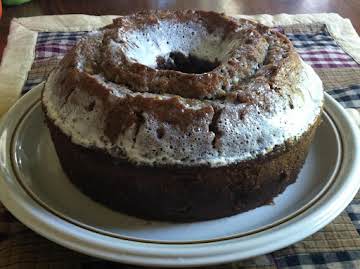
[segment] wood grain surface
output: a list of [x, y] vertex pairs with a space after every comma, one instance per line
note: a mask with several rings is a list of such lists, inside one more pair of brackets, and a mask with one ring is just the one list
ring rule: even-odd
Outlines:
[[17, 6], [4, 6], [3, 11], [3, 15], [0, 21], [0, 59], [6, 43], [10, 23], [12, 18], [17, 17], [76, 13], [97, 15], [118, 14], [127, 14], [138, 10], [155, 9], [194, 9], [211, 10], [233, 14], [261, 14], [266, 13], [270, 14], [285, 13], [293, 14], [306, 13], [334, 12], [351, 20], [356, 30], [360, 32], [360, 0], [322, 0], [318, 1], [310, 0], [103, 0], [99, 1], [77, 0], [34, 0], [29, 3]]

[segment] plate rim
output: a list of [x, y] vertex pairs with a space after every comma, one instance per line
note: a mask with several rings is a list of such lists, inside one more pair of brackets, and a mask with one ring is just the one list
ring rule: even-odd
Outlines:
[[[274, 227], [269, 231], [261, 232], [241, 238], [229, 239], [211, 243], [179, 244], [181, 245], [137, 242], [111, 238], [78, 227], [59, 218], [39, 207], [36, 202], [29, 198], [24, 190], [11, 180], [11, 175], [1, 167], [2, 174], [0, 178], [0, 197], [4, 205], [22, 222], [31, 229], [51, 240], [71, 249], [94, 256], [120, 262], [141, 265], [182, 267], [215, 264], [244, 259], [273, 251], [294, 243], [317, 231], [327, 224], [340, 214], [351, 201], [360, 187], [360, 181], [356, 179], [360, 171], [360, 158], [359, 154], [360, 142], [360, 133], [358, 128], [342, 107], [329, 95], [325, 94], [325, 105], [329, 107], [330, 114], [339, 129], [339, 133], [346, 132], [347, 138], [343, 143], [344, 160], [338, 176], [342, 180], [336, 180], [327, 193], [313, 206], [292, 220]], [[27, 103], [40, 92], [41, 84], [22, 97], [17, 102], [3, 118], [0, 125], [0, 162], [9, 161], [10, 152], [3, 152], [10, 145], [7, 145], [8, 135], [6, 123], [8, 123], [12, 115], [20, 114], [25, 108]]]
[[253, 229], [246, 232], [238, 233], [226, 236], [219, 236], [209, 239], [187, 240], [176, 240], [172, 241], [168, 240], [163, 240], [143, 239], [130, 236], [118, 235], [116, 233], [108, 232], [99, 228], [96, 228], [70, 217], [47, 204], [36, 194], [31, 189], [20, 174], [18, 167], [16, 164], [16, 142], [19, 135], [19, 130], [22, 124], [26, 121], [26, 117], [34, 110], [37, 109], [41, 99], [36, 99], [29, 104], [27, 109], [18, 119], [11, 136], [10, 145], [10, 152], [12, 169], [14, 173], [15, 179], [27, 193], [30, 197], [33, 200], [46, 210], [65, 221], [69, 222], [82, 228], [99, 234], [125, 240], [148, 243], [169, 244], [181, 244], [210, 243], [220, 241], [239, 238], [266, 231], [276, 226], [286, 222], [296, 217], [316, 203], [329, 189], [336, 179], [343, 160], [343, 151], [342, 149], [343, 139], [340, 134], [336, 125], [329, 114], [324, 110], [325, 115], [333, 129], [338, 144], [339, 153], [336, 159], [336, 164], [324, 187], [307, 203], [292, 213], [271, 223], [258, 228]]

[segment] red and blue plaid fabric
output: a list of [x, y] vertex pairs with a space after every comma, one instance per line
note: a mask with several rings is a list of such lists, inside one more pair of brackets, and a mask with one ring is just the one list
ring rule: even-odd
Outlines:
[[360, 106], [360, 85], [358, 84], [354, 84], [356, 85], [351, 85], [345, 88], [342, 88], [330, 90], [327, 92], [345, 107], [355, 108], [359, 108]]
[[54, 57], [61, 59], [66, 52], [77, 43], [77, 41], [87, 32], [39, 32], [35, 49], [35, 61], [37, 61]]
[[291, 41], [303, 60], [310, 64], [314, 68], [328, 68], [351, 67], [359, 67], [359, 64], [354, 61], [352, 57], [345, 53], [342, 49], [327, 32], [320, 32], [316, 33], [305, 34], [307, 33], [296, 34], [286, 33], [287, 36]]

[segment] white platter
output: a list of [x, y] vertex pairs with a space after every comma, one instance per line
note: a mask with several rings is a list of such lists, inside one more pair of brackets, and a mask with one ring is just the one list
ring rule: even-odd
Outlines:
[[116, 261], [142, 265], [183, 267], [228, 262], [267, 253], [294, 243], [315, 232], [331, 221], [350, 203], [360, 186], [359, 130], [336, 101], [326, 95], [323, 122], [317, 133], [304, 166], [296, 182], [274, 200], [274, 204], [261, 207], [251, 211], [231, 217], [216, 220], [186, 224], [179, 224], [145, 221], [112, 211], [92, 201], [82, 194], [68, 181], [59, 164], [45, 124], [39, 101], [41, 86], [35, 88], [18, 101], [3, 119], [0, 125], [0, 197], [5, 206], [23, 223], [45, 237], [67, 247], [87, 254]]

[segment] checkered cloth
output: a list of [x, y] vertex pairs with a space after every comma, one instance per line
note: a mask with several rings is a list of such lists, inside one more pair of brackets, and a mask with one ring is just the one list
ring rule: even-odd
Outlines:
[[[208, 268], [221, 268], [225, 269], [236, 268], [354, 268], [360, 268], [360, 197], [359, 193], [345, 211], [330, 224], [320, 231], [300, 242], [279, 251], [247, 260]], [[309, 63], [316, 71], [323, 81], [325, 90], [330, 94], [346, 108], [360, 108], [360, 64], [344, 51], [330, 35], [325, 25], [315, 24], [308, 25], [297, 25], [282, 27], [275, 29], [287, 35], [305, 62]], [[66, 249], [39, 236], [26, 228], [4, 209], [0, 207], [0, 268], [139, 268], [95, 259]], [[45, 79], [49, 72], [63, 56], [86, 32], [40, 32], [37, 39], [35, 59], [23, 89], [23, 94]]]

